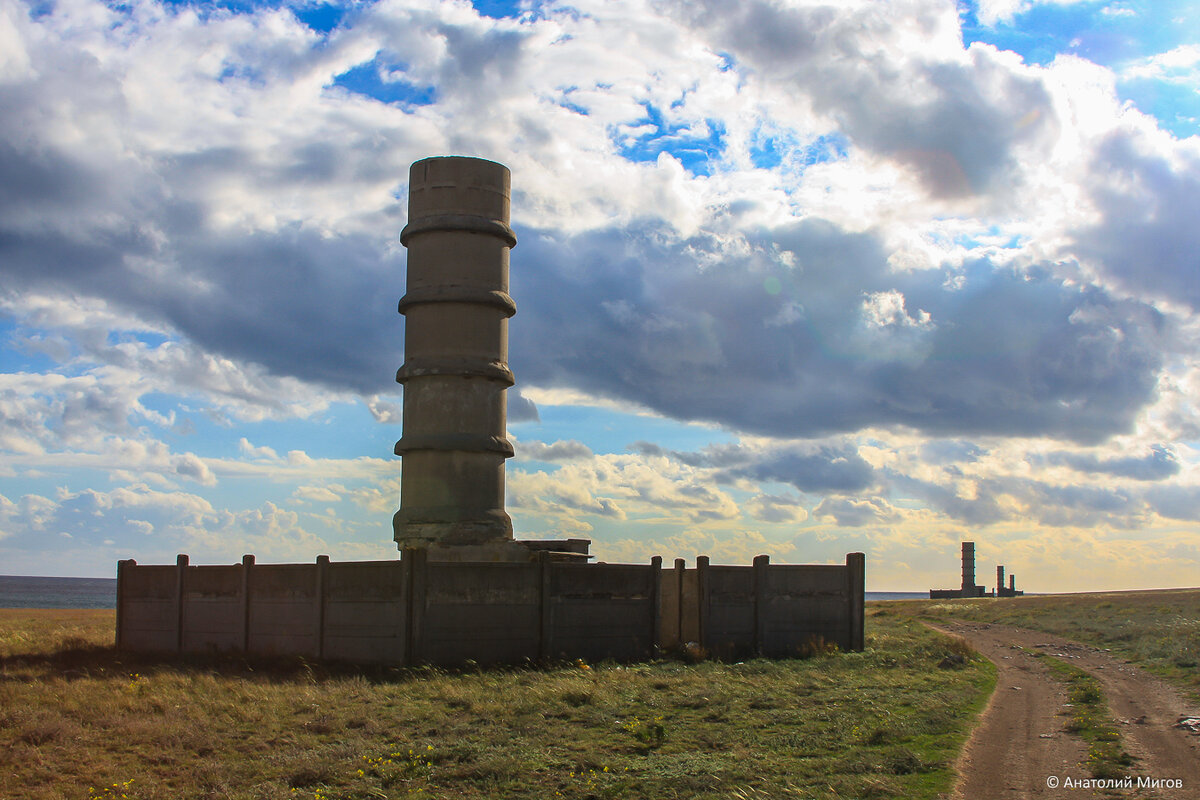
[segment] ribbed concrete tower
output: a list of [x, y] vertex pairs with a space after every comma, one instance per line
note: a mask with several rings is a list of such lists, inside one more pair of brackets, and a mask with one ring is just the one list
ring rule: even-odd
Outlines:
[[996, 596], [999, 597], [1005, 592], [1005, 567], [1002, 565], [997, 565], [997, 583]]
[[408, 249], [407, 286], [398, 311], [405, 316], [405, 362], [395, 378], [403, 385], [403, 434], [394, 451], [403, 458], [400, 508], [393, 517], [394, 537], [400, 549], [425, 548], [458, 552], [511, 549], [512, 523], [504, 508], [504, 461], [514, 453], [506, 437], [506, 389], [515, 383], [508, 365], [508, 320], [516, 311], [509, 293], [509, 251], [517, 242], [510, 225], [510, 172], [505, 166], [486, 160], [462, 157], [434, 157], [415, 162], [410, 169], [409, 220], [399, 238]]
[[974, 542], [963, 542], [961, 546], [962, 570], [962, 597], [972, 597], [976, 596], [975, 572], [975, 546]]

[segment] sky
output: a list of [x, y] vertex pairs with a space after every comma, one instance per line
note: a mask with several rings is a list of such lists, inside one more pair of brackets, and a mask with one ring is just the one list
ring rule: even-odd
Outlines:
[[393, 378], [403, 359], [404, 227], [409, 164], [428, 155], [477, 155], [509, 166], [513, 189], [511, 368], [507, 505], [518, 538], [586, 537], [601, 561], [645, 563], [654, 555], [740, 564], [763, 552], [779, 563], [841, 563], [847, 552], [866, 552], [868, 591], [916, 591], [959, 584], [958, 543], [976, 541], [981, 584], [1003, 563], [1030, 592], [1200, 586], [1200, 1], [949, 0], [672, 2], [668, 0], [251, 2], [0, 0], [0, 574], [113, 576], [117, 561], [232, 563], [251, 552], [262, 562], [397, 558], [390, 520], [399, 503], [401, 390]]

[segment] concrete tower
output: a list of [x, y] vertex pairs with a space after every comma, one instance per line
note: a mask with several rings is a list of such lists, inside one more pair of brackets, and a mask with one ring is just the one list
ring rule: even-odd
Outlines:
[[417, 161], [410, 168], [409, 219], [399, 238], [408, 251], [406, 295], [399, 301], [399, 312], [405, 316], [405, 361], [395, 379], [403, 385], [403, 435], [394, 451], [403, 458], [400, 508], [393, 517], [394, 537], [400, 550], [427, 548], [461, 553], [511, 550], [512, 524], [504, 508], [504, 461], [514, 453], [506, 437], [506, 389], [515, 383], [508, 365], [508, 320], [517, 310], [508, 292], [510, 250], [517, 240], [510, 226], [510, 171], [503, 165], [478, 158], [438, 157]]
[[997, 565], [997, 585], [996, 596], [999, 597], [1005, 592], [1005, 567], [1002, 565]]
[[975, 542], [963, 542], [961, 546], [962, 572], [962, 584], [961, 588], [963, 597], [976, 597], [975, 570]]

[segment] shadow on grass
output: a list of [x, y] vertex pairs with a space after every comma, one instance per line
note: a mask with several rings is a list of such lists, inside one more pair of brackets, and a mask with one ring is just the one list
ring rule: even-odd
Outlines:
[[[68, 645], [54, 652], [21, 653], [0, 657], [0, 682], [25, 682], [52, 677], [68, 681], [133, 672], [149, 677], [158, 674], [214, 674], [251, 680], [267, 680], [278, 683], [310, 684], [338, 678], [355, 677], [374, 683], [397, 683], [424, 678], [434, 674], [470, 673], [479, 671], [480, 667], [468, 665], [454, 669], [355, 664], [309, 660], [301, 656], [247, 657], [241, 654], [204, 654], [140, 653], [118, 650], [114, 646]], [[514, 671], [535, 669], [540, 665], [526, 664], [488, 667], [488, 671]]]
[[[238, 653], [143, 653], [119, 650], [113, 645], [103, 646], [69, 640], [55, 652], [21, 653], [0, 657], [0, 683], [27, 682], [53, 677], [68, 681], [131, 673], [149, 677], [160, 674], [196, 675], [201, 674], [284, 683], [310, 684], [348, 678], [364, 680], [372, 684], [397, 684], [447, 675], [530, 673], [592, 668], [580, 660], [525, 661], [517, 663], [478, 664], [469, 661], [457, 666], [407, 666], [311, 660], [302, 656], [248, 656]], [[696, 663], [686, 653], [668, 655], [653, 661], [627, 662], [606, 661], [597, 666], [648, 664], [665, 661]]]

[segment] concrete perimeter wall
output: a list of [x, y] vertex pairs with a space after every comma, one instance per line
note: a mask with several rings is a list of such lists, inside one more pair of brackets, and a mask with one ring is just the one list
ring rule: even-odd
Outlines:
[[663, 573], [663, 634], [659, 644], [666, 650], [693, 641], [717, 658], [732, 659], [760, 655], [770, 657], [795, 657], [818, 643], [832, 643], [846, 651], [864, 649], [864, 616], [865, 556], [860, 553], [848, 554], [845, 565], [771, 565], [767, 556], [758, 556], [752, 566], [712, 566], [706, 556], [698, 557], [696, 569], [685, 569], [683, 559], [676, 560], [675, 569]]
[[358, 663], [415, 664], [514, 663], [529, 659], [642, 660], [686, 642], [698, 642], [716, 657], [792, 656], [817, 636], [846, 650], [863, 649], [863, 555], [851, 553], [845, 566], [770, 565], [764, 555], [751, 567], [710, 566], [702, 556], [694, 569], [662, 569], [658, 556], [649, 565], [595, 564], [542, 560], [526, 563], [430, 562], [416, 549], [397, 561], [334, 563], [322, 555], [315, 564], [256, 565], [252, 555], [236, 566], [191, 566], [183, 555], [174, 566], [118, 564], [117, 646], [130, 651], [199, 653], [236, 652], [270, 656], [292, 656]]

